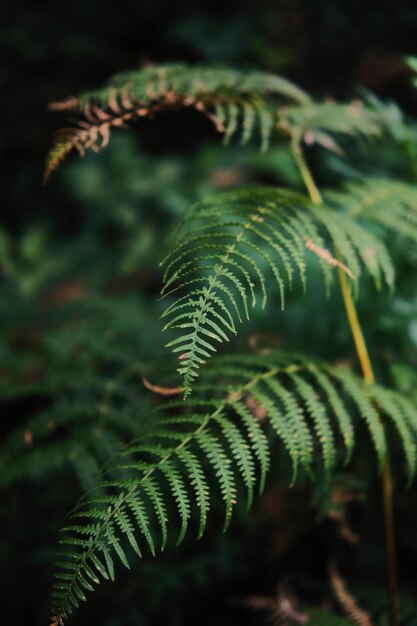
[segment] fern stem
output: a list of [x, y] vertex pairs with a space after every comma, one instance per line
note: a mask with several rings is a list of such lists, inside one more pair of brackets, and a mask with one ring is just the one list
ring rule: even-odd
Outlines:
[[[338, 267], [338, 272], [339, 282], [344, 303], [346, 312], [348, 319], [359, 361], [364, 379], [367, 383], [371, 384], [375, 383], [375, 379], [369, 355], [358, 316], [356, 307], [352, 297], [346, 276], [342, 270]], [[340, 259], [340, 254], [336, 251], [336, 256]]]
[[[382, 494], [385, 530], [386, 550], [388, 570], [388, 577], [390, 597], [391, 626], [399, 626], [398, 570], [397, 565], [393, 508], [393, 481], [388, 451], [384, 459], [382, 471]], [[364, 380], [369, 384], [373, 384], [375, 379], [368, 351], [358, 317], [357, 312], [345, 274], [338, 268], [339, 280], [346, 311], [362, 371]]]
[[393, 510], [393, 484], [391, 467], [388, 452], [384, 460], [382, 479], [384, 516], [386, 541], [386, 545], [388, 568], [388, 573], [390, 596], [391, 626], [399, 626], [400, 622], [399, 613], [398, 578], [395, 538], [395, 532]]
[[311, 199], [314, 204], [319, 205], [323, 205], [323, 200], [320, 192], [316, 185], [310, 170], [305, 159], [301, 148], [298, 142], [292, 140], [291, 145], [291, 149], [294, 157], [297, 164], [302, 177]]
[[[399, 626], [398, 570], [397, 565], [393, 508], [393, 481], [388, 451], [383, 461], [382, 474], [382, 494], [385, 530], [386, 551], [390, 602], [391, 626]], [[349, 324], [364, 380], [369, 384], [373, 384], [375, 380], [373, 369], [356, 308], [345, 273], [338, 267], [338, 275], [340, 287]], [[298, 141], [292, 141], [290, 147], [312, 202], [317, 205], [323, 205], [323, 200], [320, 192], [317, 187]], [[336, 256], [340, 259], [340, 252], [336, 249]]]

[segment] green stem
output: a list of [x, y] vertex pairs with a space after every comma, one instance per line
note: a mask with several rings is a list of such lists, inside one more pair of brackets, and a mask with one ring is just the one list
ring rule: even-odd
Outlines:
[[[390, 600], [391, 626], [399, 626], [398, 574], [397, 569], [393, 507], [393, 482], [388, 452], [383, 462], [382, 479], [382, 494], [385, 528], [386, 549]], [[348, 320], [364, 380], [369, 384], [373, 384], [375, 379], [369, 354], [358, 316], [357, 311], [345, 273], [339, 267], [338, 274], [340, 287]], [[316, 185], [299, 143], [292, 141], [290, 147], [312, 202], [317, 205], [323, 205], [323, 200], [319, 190]], [[336, 256], [340, 259], [340, 252], [336, 249]]]
[[323, 205], [323, 200], [319, 190], [318, 189], [313, 178], [310, 170], [305, 159], [301, 148], [298, 142], [293, 141], [291, 144], [291, 149], [296, 162], [299, 169], [305, 185], [307, 189], [311, 199], [314, 204], [319, 205]]

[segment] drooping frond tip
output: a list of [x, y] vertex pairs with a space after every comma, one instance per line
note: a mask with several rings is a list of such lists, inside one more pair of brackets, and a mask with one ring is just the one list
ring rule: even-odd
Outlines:
[[75, 146], [74, 141], [70, 133], [66, 135], [61, 132], [59, 136], [48, 153], [46, 158], [42, 182], [45, 185], [48, 181], [52, 173], [59, 167], [62, 162]]

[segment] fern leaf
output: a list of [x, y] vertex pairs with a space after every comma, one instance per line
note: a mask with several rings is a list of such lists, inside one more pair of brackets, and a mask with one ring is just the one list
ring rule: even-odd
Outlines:
[[375, 451], [380, 462], [382, 464], [386, 454], [386, 442], [381, 419], [373, 404], [367, 396], [363, 395], [361, 387], [348, 369], [335, 371], [335, 377], [342, 383], [344, 391], [353, 401], [369, 430], [374, 445]]
[[335, 461], [335, 449], [334, 440], [330, 423], [327, 413], [323, 405], [319, 400], [316, 391], [309, 383], [304, 380], [296, 373], [291, 373], [290, 377], [294, 384], [297, 391], [300, 395], [312, 420], [316, 434], [322, 448], [325, 471], [330, 472], [334, 465]]
[[253, 419], [253, 416], [246, 406], [240, 402], [231, 402], [230, 404], [232, 408], [241, 420], [246, 430], [248, 439], [253, 450], [254, 455], [257, 459], [260, 467], [259, 490], [261, 494], [264, 490], [266, 478], [270, 465], [270, 455], [266, 436], [256, 420]]
[[380, 135], [384, 122], [383, 118], [375, 111], [367, 107], [361, 101], [356, 101], [346, 104], [330, 101], [328, 102], [307, 102], [298, 107], [291, 107], [281, 114], [280, 127], [285, 133], [290, 135], [294, 141], [299, 142], [303, 140], [308, 144], [317, 143], [325, 148], [338, 152], [341, 150], [329, 134], [330, 133], [349, 135], [356, 137], [376, 137]]
[[[374, 235], [344, 212], [316, 206], [303, 196], [286, 190], [256, 188], [248, 190], [227, 192], [196, 204], [180, 220], [175, 230], [173, 249], [161, 264], [165, 266], [163, 296], [175, 299], [165, 310], [162, 318], [169, 318], [164, 328], [176, 330], [180, 334], [167, 344], [181, 359], [178, 371], [183, 378], [184, 396], [188, 396], [200, 368], [224, 341], [228, 341], [243, 318], [250, 319], [251, 310], [258, 304], [258, 292], [262, 296], [260, 305], [265, 306], [270, 290], [278, 291], [283, 309], [287, 289], [291, 288], [296, 268], [305, 285], [305, 268], [311, 250], [316, 251], [327, 292], [331, 287], [335, 266], [341, 267], [352, 278], [358, 278], [364, 268], [372, 277], [379, 288], [384, 281], [391, 289], [394, 281], [394, 271], [387, 249]], [[334, 258], [326, 248], [326, 241], [340, 252], [341, 262]]]
[[[240, 482], [245, 486], [247, 506], [251, 504], [256, 485], [263, 487], [270, 462], [267, 434], [275, 433], [290, 456], [293, 468], [300, 466], [309, 474], [313, 472], [312, 459], [330, 472], [338, 460], [338, 427], [343, 441], [351, 454], [357, 428], [361, 422], [367, 430], [380, 462], [385, 454], [387, 445], [383, 420], [389, 420], [394, 425], [412, 476], [416, 469], [417, 413], [416, 408], [397, 392], [366, 384], [349, 371], [300, 356], [276, 352], [264, 357], [253, 355], [236, 355], [214, 359], [196, 385], [193, 398], [185, 406], [178, 400], [167, 400], [157, 412], [153, 433], [125, 449], [115, 467], [90, 495], [82, 500], [71, 516], [72, 523], [63, 530], [62, 548], [57, 558], [58, 571], [53, 594], [53, 615], [64, 621], [101, 579], [113, 579], [116, 572], [115, 556], [126, 567], [130, 561], [129, 548], [139, 556], [144, 554], [141, 541], [153, 556], [175, 529], [167, 523], [167, 510], [173, 506], [179, 514], [180, 527], [177, 544], [185, 538], [194, 510], [199, 511], [198, 538], [204, 533], [214, 488], [220, 493], [225, 511], [225, 528], [230, 523], [235, 505], [240, 498]], [[249, 397], [256, 399], [258, 409], [248, 402]], [[210, 480], [208, 472], [214, 474], [214, 482]]]
[[277, 105], [280, 101], [300, 103], [308, 102], [309, 98], [303, 91], [284, 78], [261, 72], [245, 72], [237, 70], [175, 64], [168, 64], [120, 74], [111, 79], [104, 88], [82, 94], [79, 98], [72, 97], [62, 102], [53, 103], [50, 108], [55, 111], [69, 110], [79, 114], [78, 124], [60, 133], [47, 158], [45, 172], [45, 182], [70, 151], [76, 148], [82, 156], [86, 150], [99, 151], [109, 143], [111, 131], [118, 127], [123, 128], [134, 120], [152, 116], [162, 110], [191, 107], [206, 115], [225, 136], [226, 143], [235, 135], [242, 120], [242, 143], [249, 141], [254, 133], [256, 116], [259, 120], [262, 149], [266, 148], [273, 127], [277, 118]]
[[351, 419], [344, 404], [341, 400], [337, 388], [331, 378], [326, 376], [317, 368], [311, 368], [311, 372], [313, 379], [316, 388], [323, 390], [325, 394], [325, 400], [329, 405], [332, 410], [336, 421], [341, 432], [346, 449], [346, 463], [350, 460], [353, 451], [354, 439], [353, 429]]
[[249, 103], [245, 103], [243, 107], [243, 112], [242, 133], [240, 143], [243, 145], [247, 144], [252, 136], [256, 121], [256, 111], [253, 105]]
[[401, 440], [408, 467], [410, 477], [415, 475], [417, 464], [417, 455], [416, 440], [413, 431], [413, 427], [408, 418], [411, 410], [414, 417], [417, 416], [417, 412], [410, 403], [408, 412], [405, 405], [406, 401], [402, 398], [400, 399], [394, 394], [388, 390], [376, 386], [373, 390], [373, 397], [379, 408], [384, 411], [391, 420]]
[[237, 465], [247, 490], [247, 508], [250, 508], [253, 500], [255, 481], [255, 467], [251, 449], [238, 428], [225, 417], [219, 414], [215, 419], [220, 426], [225, 438], [228, 442], [232, 455], [235, 459]]
[[346, 186], [344, 190], [340, 192], [329, 194], [329, 198], [334, 201], [337, 205], [342, 206], [349, 216], [360, 222], [372, 222], [381, 226], [385, 229], [406, 237], [416, 244], [417, 240], [417, 190], [415, 185], [395, 180], [374, 178], [376, 179], [366, 179], [358, 183], [352, 183]]
[[199, 539], [203, 534], [206, 526], [208, 513], [210, 505], [209, 488], [202, 468], [199, 460], [194, 453], [185, 448], [178, 448], [175, 453], [183, 463], [189, 475], [191, 485], [193, 486], [196, 500], [195, 501], [200, 513], [200, 521], [197, 538]]

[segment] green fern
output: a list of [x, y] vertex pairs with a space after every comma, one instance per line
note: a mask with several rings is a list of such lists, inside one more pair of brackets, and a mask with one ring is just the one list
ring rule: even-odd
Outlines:
[[417, 190], [415, 186], [402, 181], [374, 178], [347, 185], [343, 191], [328, 195], [337, 205], [343, 207], [351, 217], [357, 220], [366, 220], [371, 221], [391, 231], [406, 237], [417, 243]]
[[[194, 509], [199, 513], [197, 536], [201, 537], [205, 529], [215, 484], [221, 496], [225, 512], [224, 528], [228, 526], [243, 487], [247, 507], [251, 504], [254, 493], [263, 489], [270, 462], [268, 438], [274, 432], [291, 459], [294, 483], [300, 470], [310, 475], [322, 465], [327, 475], [340, 460], [341, 442], [348, 456], [352, 453], [357, 425], [362, 421], [367, 428], [380, 464], [385, 456], [387, 444], [382, 419], [383, 415], [390, 417], [403, 445], [411, 477], [415, 471], [415, 457], [417, 437], [417, 409], [396, 392], [365, 384], [348, 371], [298, 356], [275, 353], [267, 357], [238, 355], [216, 359], [205, 371], [185, 412], [181, 400], [168, 402], [154, 425], [153, 435], [142, 436], [122, 452], [107, 478], [84, 498], [70, 516], [70, 524], [64, 529], [57, 564], [59, 571], [53, 594], [53, 621], [61, 623], [101, 578], [115, 579], [115, 558], [128, 568], [130, 549], [140, 557], [146, 549], [153, 555], [165, 547], [175, 525], [173, 518], [167, 526], [168, 510], [174, 506], [178, 523], [176, 545], [180, 544], [187, 534]], [[265, 429], [258, 420], [256, 407], [265, 409], [270, 426]]]
[[100, 105], [105, 105], [112, 94], [112, 89], [116, 91], [115, 96], [122, 95], [122, 91], [127, 89], [129, 94], [139, 102], [150, 102], [169, 93], [184, 96], [207, 96], [209, 100], [215, 94], [225, 93], [246, 95], [257, 94], [269, 94], [299, 102], [304, 102], [308, 100], [307, 94], [288, 80], [270, 73], [256, 71], [250, 72], [227, 68], [217, 68], [199, 65], [191, 66], [179, 64], [153, 65], [141, 69], [119, 74], [112, 78], [104, 89], [88, 92], [81, 96], [82, 105], [94, 101]]
[[111, 130], [116, 127], [124, 127], [131, 122], [167, 109], [193, 108], [207, 116], [224, 136], [225, 144], [238, 135], [241, 144], [246, 144], [257, 133], [260, 138], [262, 152], [267, 149], [273, 132], [277, 130], [297, 142], [304, 140], [309, 143], [315, 141], [327, 148], [340, 150], [328, 132], [360, 136], [374, 136], [380, 134], [385, 118], [362, 103], [341, 104], [312, 102], [306, 93], [289, 81], [279, 76], [263, 72], [246, 72], [236, 70], [178, 64], [170, 64], [150, 67], [117, 75], [104, 88], [84, 93], [78, 98], [71, 97], [64, 101], [51, 104], [51, 109], [57, 111], [70, 111], [79, 115], [79, 123], [74, 127], [61, 130], [47, 158], [45, 170], [45, 181], [74, 148], [83, 156], [87, 150], [99, 151], [109, 143]]
[[303, 141], [309, 145], [316, 143], [339, 154], [344, 154], [333, 135], [345, 135], [363, 139], [376, 138], [381, 135], [385, 122], [382, 112], [373, 110], [362, 102], [358, 100], [347, 104], [332, 101], [324, 102], [307, 102], [300, 105], [281, 109], [280, 113], [279, 128], [283, 133], [288, 135], [297, 143]]
[[[168, 321], [164, 329], [177, 329], [182, 334], [168, 344], [180, 358], [179, 373], [183, 376], [185, 396], [189, 395], [200, 366], [216, 351], [216, 345], [229, 340], [230, 335], [236, 334], [237, 324], [250, 317], [250, 312], [259, 302], [263, 308], [270, 293], [279, 292], [283, 309], [286, 290], [291, 287], [296, 273], [304, 287], [306, 283], [306, 263], [315, 256], [319, 258], [323, 279], [328, 289], [331, 285], [335, 266], [346, 272], [355, 283], [365, 268], [370, 273], [378, 287], [384, 282], [392, 289], [394, 278], [394, 270], [386, 247], [370, 232], [349, 216], [346, 212], [313, 205], [308, 198], [291, 191], [265, 188], [250, 188], [240, 191], [227, 192], [197, 203], [179, 220], [172, 250], [163, 262], [165, 266], [163, 295], [175, 298], [163, 315]], [[339, 250], [341, 260], [336, 260], [325, 246], [330, 246]]]
[[303, 103], [309, 101], [308, 95], [288, 80], [272, 74], [260, 72], [245, 72], [236, 70], [178, 64], [170, 64], [150, 67], [117, 75], [102, 89], [85, 93], [78, 98], [72, 97], [64, 101], [51, 104], [51, 109], [57, 111], [69, 110], [80, 115], [79, 124], [73, 128], [61, 130], [47, 158], [45, 170], [45, 181], [71, 150], [76, 149], [82, 156], [88, 148], [97, 151], [108, 144], [112, 127], [125, 127], [131, 121], [154, 115], [162, 109], [193, 108], [207, 115], [224, 137], [226, 144], [239, 131], [241, 144], [247, 143], [257, 130], [260, 134], [262, 151], [267, 148], [272, 131], [278, 120], [277, 106], [280, 101]]
[[[370, 179], [351, 184], [342, 192], [326, 193], [327, 206], [315, 206], [308, 198], [288, 190], [261, 188], [252, 188], [220, 194], [194, 205], [180, 220], [176, 228], [172, 250], [162, 263], [165, 267], [163, 295], [175, 296], [175, 301], [168, 306], [163, 316], [169, 319], [164, 328], [183, 332], [168, 344], [180, 357], [179, 373], [183, 376], [185, 397], [189, 394], [199, 368], [221, 343], [237, 332], [237, 324], [250, 317], [250, 311], [260, 302], [264, 308], [270, 291], [280, 293], [281, 307], [284, 307], [286, 290], [291, 288], [296, 272], [305, 288], [306, 282], [306, 266], [315, 253], [319, 258], [324, 281], [327, 287], [331, 285], [333, 274], [331, 264], [350, 275], [353, 290], [358, 292], [359, 280], [364, 270], [371, 275], [378, 289], [384, 283], [392, 290], [394, 285], [395, 271], [386, 246], [372, 231], [373, 224], [417, 242], [417, 193], [414, 186], [393, 180]], [[328, 250], [338, 250], [340, 263]]]
[[[196, 536], [203, 536], [216, 492], [225, 510], [224, 528], [229, 525], [243, 490], [247, 507], [264, 487], [270, 464], [270, 442], [276, 437], [289, 459], [291, 485], [301, 476], [328, 476], [341, 461], [348, 462], [354, 453], [358, 428], [367, 431], [380, 467], [387, 456], [387, 433], [395, 432], [412, 479], [416, 471], [417, 407], [400, 393], [361, 381], [350, 371], [296, 355], [274, 353], [265, 358], [248, 354], [209, 359], [222, 343], [228, 341], [256, 306], [265, 307], [268, 299], [277, 296], [283, 309], [288, 291], [297, 283], [306, 289], [309, 265], [318, 264], [327, 293], [331, 288], [335, 271], [348, 275], [353, 294], [357, 296], [361, 277], [368, 274], [378, 288], [394, 289], [394, 267], [383, 235], [394, 232], [417, 241], [417, 193], [404, 182], [374, 179], [349, 184], [342, 190], [323, 193], [324, 203], [299, 150], [301, 143], [315, 143], [340, 153], [338, 134], [364, 139], [380, 136], [386, 121], [380, 109], [359, 104], [316, 103], [288, 81], [270, 74], [177, 65], [149, 67], [117, 76], [104, 88], [52, 106], [56, 110], [74, 110], [80, 117], [78, 125], [60, 134], [47, 163], [47, 176], [72, 149], [97, 151], [107, 145], [112, 129], [166, 109], [190, 107], [206, 115], [229, 143], [235, 137], [244, 145], [257, 133], [265, 150], [274, 132], [289, 141], [313, 200], [291, 190], [259, 187], [230, 191], [196, 203], [179, 220], [172, 234], [170, 251], [161, 264], [164, 268], [162, 297], [168, 302], [164, 313], [165, 329], [178, 332], [168, 345], [179, 358], [184, 396], [191, 399], [165, 401], [153, 416], [153, 426], [111, 460], [99, 483], [90, 489], [70, 516], [70, 523], [64, 530], [53, 597], [53, 621], [60, 625], [101, 578], [114, 579], [116, 558], [129, 568], [131, 552], [155, 554], [173, 541], [177, 546], [185, 540], [197, 514]], [[77, 470], [87, 490], [98, 465], [86, 447], [78, 450]], [[111, 422], [124, 404], [116, 403]]]

